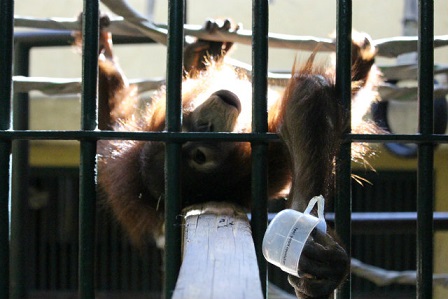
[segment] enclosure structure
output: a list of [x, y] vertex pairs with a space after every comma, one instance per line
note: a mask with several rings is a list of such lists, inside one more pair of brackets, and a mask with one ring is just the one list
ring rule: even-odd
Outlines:
[[[253, 1], [253, 58], [254, 106], [253, 133], [238, 135], [213, 133], [207, 134], [181, 133], [180, 92], [182, 60], [184, 8], [181, 1], [171, 1], [168, 31], [168, 109], [167, 132], [155, 133], [133, 132], [106, 132], [96, 131], [96, 103], [91, 100], [96, 98], [98, 23], [98, 1], [84, 1], [85, 11], [83, 26], [84, 42], [82, 93], [82, 131], [60, 131], [44, 132], [27, 130], [26, 122], [20, 123], [20, 116], [27, 99], [18, 100], [11, 104], [13, 40], [13, 1], [1, 0], [1, 33], [0, 90], [1, 94], [0, 121], [0, 188], [0, 220], [0, 259], [0, 286], [1, 298], [8, 298], [10, 282], [16, 283], [20, 273], [13, 274], [15, 270], [20, 271], [20, 248], [14, 246], [15, 242], [20, 245], [20, 223], [15, 222], [13, 213], [10, 224], [8, 211], [10, 180], [20, 180], [25, 169], [18, 166], [26, 160], [25, 141], [39, 139], [77, 140], [81, 141], [80, 201], [79, 293], [82, 298], [94, 298], [94, 236], [92, 229], [95, 219], [95, 170], [96, 140], [103, 139], [159, 140], [167, 143], [167, 212], [166, 223], [179, 224], [180, 205], [178, 172], [181, 144], [187, 140], [247, 141], [252, 143], [253, 159], [253, 173], [258, 174], [253, 179], [253, 200], [252, 225], [262, 282], [266, 283], [266, 264], [261, 254], [260, 245], [267, 221], [267, 207], [266, 198], [266, 151], [268, 142], [275, 142], [277, 137], [267, 133], [266, 118], [266, 105], [268, 36], [267, 32], [268, 10], [267, 1]], [[418, 298], [432, 298], [433, 250], [433, 222], [433, 161], [434, 145], [448, 142], [447, 135], [433, 135], [433, 9], [432, 2], [420, 0], [419, 31], [419, 135], [355, 135], [347, 131], [338, 164], [337, 173], [336, 228], [346, 244], [350, 247], [351, 225], [351, 181], [350, 150], [352, 142], [381, 142], [417, 143], [419, 148], [418, 184]], [[350, 109], [350, 71], [351, 1], [342, 1], [338, 2], [336, 54], [337, 52], [337, 81], [338, 91], [346, 109]], [[181, 249], [180, 225], [170, 225], [166, 232], [167, 243], [166, 254], [167, 259], [165, 288], [168, 298], [176, 282], [180, 265]], [[338, 296], [345, 299], [350, 297], [350, 283], [346, 283]], [[24, 62], [23, 55], [21, 60], [15, 63], [15, 72]], [[12, 210], [20, 210], [20, 204], [12, 201]], [[11, 129], [11, 114], [15, 125]], [[47, 45], [52, 42], [47, 39], [43, 43]], [[10, 174], [10, 165], [15, 170]], [[10, 236], [9, 227], [13, 228]], [[13, 265], [9, 271], [9, 263]]]

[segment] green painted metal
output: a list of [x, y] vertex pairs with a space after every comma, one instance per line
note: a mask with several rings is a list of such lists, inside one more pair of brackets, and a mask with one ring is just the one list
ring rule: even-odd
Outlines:
[[267, 133], [225, 133], [173, 132], [148, 132], [136, 131], [130, 132], [108, 131], [31, 131], [33, 130], [26, 131], [18, 130], [16, 131], [0, 131], [0, 138], [14, 140], [18, 139], [37, 140], [97, 140], [101, 139], [106, 140], [144, 140], [157, 141], [176, 142], [199, 141], [234, 142], [262, 142], [279, 141], [277, 134]]
[[[269, 7], [268, 1], [253, 1], [252, 10], [252, 63], [253, 67], [252, 74], [252, 131], [255, 133], [264, 134], [268, 131], [267, 110], [267, 99], [268, 45]], [[255, 248], [259, 269], [261, 282], [263, 290], [263, 294], [267, 297], [267, 263], [262, 253], [262, 241], [267, 225], [267, 189], [268, 181], [267, 179], [268, 171], [267, 167], [268, 163], [267, 154], [268, 144], [265, 142], [252, 142], [252, 201], [252, 214], [251, 223]]]
[[80, 183], [79, 222], [79, 259], [78, 263], [79, 275], [78, 281], [79, 285], [79, 298], [86, 299], [95, 297], [94, 275], [95, 271], [95, 263], [94, 259], [95, 249], [94, 243], [95, 237], [95, 207], [96, 203], [95, 182], [95, 171], [96, 161], [95, 157], [96, 151], [96, 143], [91, 141], [82, 141], [81, 146]]
[[[14, 140], [12, 143], [12, 169], [11, 192], [11, 226], [10, 247], [11, 251], [10, 256], [10, 293], [11, 298], [23, 298], [26, 293], [26, 276], [25, 267], [26, 245], [24, 235], [26, 220], [25, 212], [28, 198], [28, 188], [22, 188], [29, 183], [29, 140]], [[29, 127], [29, 98], [28, 94], [15, 94], [13, 97], [13, 130], [27, 130]], [[14, 70], [14, 75], [18, 75], [29, 76], [29, 60], [30, 48], [21, 44], [15, 43]]]
[[5, 299], [9, 298], [9, 260], [9, 226], [9, 178], [11, 142], [0, 139], [0, 298]]
[[[13, 27], [14, 1], [10, 0], [0, 0], [0, 58], [0, 88], [0, 130], [6, 130], [10, 129], [11, 123], [11, 96], [13, 49]], [[0, 299], [4, 299], [9, 298], [9, 286], [10, 282], [9, 273], [10, 254], [9, 245], [9, 233], [10, 223], [9, 210], [10, 172], [10, 163], [11, 141], [0, 139]]]
[[14, 1], [10, 0], [0, 0], [0, 51], [2, 59], [0, 61], [0, 98], [2, 105], [0, 105], [0, 130], [6, 130], [10, 128], [11, 98], [12, 73], [13, 51], [13, 25], [14, 5]]
[[[169, 4], [168, 76], [167, 132], [96, 132], [96, 89], [98, 41], [98, 1], [83, 1], [85, 10], [83, 33], [85, 41], [83, 63], [82, 131], [29, 131], [19, 125], [10, 131], [12, 45], [14, 1], [0, 0], [0, 52], [3, 58], [0, 63], [0, 299], [9, 297], [10, 272], [9, 227], [8, 203], [11, 142], [36, 139], [81, 140], [80, 233], [79, 288], [80, 298], [94, 298], [93, 269], [95, 209], [95, 169], [96, 139], [122, 139], [166, 141], [166, 198], [167, 223], [166, 280], [165, 284], [166, 298], [170, 298], [175, 285], [180, 264], [180, 183], [179, 172], [181, 143], [188, 141], [252, 141], [253, 157], [253, 199], [252, 222], [257, 253], [260, 258], [259, 248], [266, 223], [266, 160], [267, 143], [280, 140], [275, 134], [266, 133], [266, 89], [268, 5], [268, 1], [253, 1], [253, 46], [254, 88], [253, 133], [244, 134], [222, 133], [181, 133], [180, 97], [182, 74], [183, 25], [185, 2], [172, 0]], [[419, 0], [420, 13], [419, 48], [419, 112], [419, 134], [403, 135], [369, 135], [351, 134], [350, 129], [346, 132], [337, 165], [336, 227], [345, 244], [350, 248], [351, 221], [350, 154], [351, 142], [361, 141], [375, 143], [389, 141], [419, 144], [418, 181], [418, 298], [432, 298], [433, 220], [433, 158], [434, 143], [448, 143], [448, 135], [433, 135], [433, 49], [432, 45], [433, 31], [433, 1]], [[350, 108], [350, 67], [352, 2], [348, 0], [338, 0], [337, 5], [337, 87], [342, 104], [348, 112]], [[43, 31], [28, 36], [21, 41], [27, 47], [59, 45], [70, 45], [70, 33]], [[338, 298], [350, 298], [350, 281], [338, 294]], [[266, 277], [265, 260], [259, 258], [261, 278]], [[18, 276], [12, 274], [13, 282], [24, 280]], [[12, 255], [12, 260], [20, 261], [20, 257]], [[54, 34], [55, 38], [41, 37]], [[27, 101], [18, 96], [17, 101]], [[17, 33], [18, 41], [23, 33]], [[145, 38], [139, 42], [150, 42]], [[122, 43], [133, 42], [133, 38]], [[16, 232], [20, 236], [20, 226]]]
[[96, 100], [97, 96], [98, 56], [99, 45], [98, 47], [99, 31], [98, 25], [99, 11], [99, 1], [88, 1], [84, 0], [84, 11], [82, 21], [83, 53], [82, 68], [82, 80], [83, 78], [81, 103], [82, 115], [81, 126], [82, 130], [95, 130], [97, 125], [97, 117], [96, 113], [97, 105]]
[[[165, 263], [165, 279], [164, 288], [165, 298], [171, 298], [175, 287], [181, 263], [181, 204], [181, 180], [180, 176], [181, 158], [181, 143], [177, 142], [167, 142], [165, 152]], [[184, 38], [183, 34], [184, 16], [184, 1], [171, 0], [168, 4], [168, 31], [167, 64], [167, 106], [166, 129], [169, 132], [180, 132], [182, 124], [181, 105], [183, 58], [183, 44]]]
[[[95, 298], [95, 287], [94, 283], [95, 263], [94, 257], [95, 251], [95, 228], [96, 194], [96, 140], [81, 140], [80, 167], [80, 184], [79, 217], [79, 298], [86, 299], [91, 298]], [[82, 24], [83, 48], [82, 71], [82, 84], [81, 107], [82, 114], [81, 125], [82, 130], [87, 131], [95, 130], [97, 126], [97, 87], [98, 65], [99, 12], [99, 0], [84, 0]]]
[[[351, 41], [352, 19], [352, 0], [339, 0], [337, 3], [336, 46], [336, 86], [340, 103], [344, 109], [347, 124], [350, 124], [351, 94]], [[335, 227], [337, 232], [345, 245], [349, 255], [351, 252], [351, 204], [352, 197], [351, 190], [351, 142], [346, 142], [341, 145], [339, 156], [337, 157], [336, 174], [335, 220]], [[350, 275], [344, 284], [336, 293], [338, 299], [351, 297], [351, 278]], [[344, 133], [346, 135], [351, 134], [351, 129], [349, 125]]]
[[[422, 299], [428, 299], [433, 297], [432, 285], [433, 269], [433, 235], [434, 229], [433, 216], [434, 194], [434, 170], [433, 166], [434, 162], [434, 145], [431, 143], [423, 143], [418, 145], [417, 202], [417, 212], [418, 216], [417, 223], [417, 298]], [[434, 49], [433, 45], [434, 33], [434, 1], [428, 0], [418, 0], [419, 11], [418, 50], [418, 95], [419, 117], [419, 133], [425, 136], [430, 136], [434, 131], [434, 93], [433, 89], [434, 83]]]
[[[275, 134], [271, 133], [223, 133], [187, 132], [146, 132], [138, 131], [130, 132], [108, 131], [51, 131], [41, 130], [37, 131], [29, 130], [25, 131], [21, 130], [16, 130], [12, 131], [0, 131], [0, 139], [11, 140], [101, 140], [139, 140], [162, 141], [178, 142], [197, 141], [236, 142], [277, 142], [281, 139]], [[357, 142], [380, 143], [393, 141], [395, 143], [416, 143], [418, 144], [431, 142], [436, 143], [448, 143], [448, 135], [444, 135], [436, 134], [432, 135], [410, 134], [377, 135], [353, 134], [346, 134], [343, 138], [343, 142]]]

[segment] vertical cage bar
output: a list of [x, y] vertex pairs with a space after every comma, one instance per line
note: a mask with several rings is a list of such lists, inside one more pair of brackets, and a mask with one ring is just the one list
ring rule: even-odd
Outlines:
[[[11, 103], [13, 44], [13, 30], [14, 0], [0, 0], [0, 58], [0, 88], [0, 130], [6, 130], [10, 129], [11, 123]], [[9, 202], [10, 164], [11, 140], [0, 140], [0, 299], [5, 299], [9, 298], [9, 253], [10, 255], [9, 246]]]
[[[418, 147], [417, 202], [417, 212], [418, 216], [417, 233], [417, 298], [423, 299], [432, 298], [433, 252], [433, 195], [434, 197], [433, 176], [434, 148], [433, 143], [420, 143]], [[418, 42], [418, 78], [419, 122], [419, 133], [429, 137], [433, 134], [434, 126], [434, 119], [433, 115], [434, 111], [433, 100], [434, 94], [433, 90], [434, 82], [433, 70], [434, 66], [434, 49], [433, 45], [434, 33], [434, 4], [432, 0], [419, 0], [419, 29], [418, 33], [419, 37]]]
[[[252, 74], [252, 131], [255, 133], [264, 133], [268, 131], [267, 112], [267, 83], [268, 61], [268, 50], [269, 10], [268, 1], [253, 1], [252, 14], [252, 30], [253, 34], [252, 39], [252, 63], [253, 67]], [[253, 232], [253, 236], [258, 263], [260, 273], [260, 277], [264, 295], [267, 297], [267, 264], [262, 253], [262, 240], [267, 224], [267, 187], [268, 183], [267, 176], [267, 144], [262, 142], [252, 143], [252, 211], [251, 224]]]
[[[165, 298], [171, 298], [175, 287], [181, 263], [181, 183], [180, 179], [181, 155], [181, 144], [177, 142], [167, 142], [165, 153], [165, 237], [166, 241], [165, 248], [165, 281], [164, 286]], [[181, 131], [182, 121], [181, 108], [183, 53], [184, 0], [169, 0], [168, 17], [167, 79], [166, 118], [166, 130], [169, 132], [177, 132]]]
[[[5, 299], [9, 298], [9, 226], [9, 181], [10, 159], [11, 142], [7, 140], [0, 140], [0, 298]], [[2, 106], [5, 101], [0, 101]], [[2, 94], [1, 100], [5, 99]], [[7, 129], [2, 126], [1, 130]]]
[[[79, 216], [79, 298], [95, 298], [95, 292], [94, 280], [95, 276], [94, 258], [95, 254], [95, 228], [96, 194], [96, 179], [95, 175], [96, 165], [96, 140], [82, 140], [80, 145], [81, 147], [80, 160], [80, 191]], [[82, 114], [81, 121], [81, 130], [95, 130], [97, 126], [97, 95], [98, 61], [99, 15], [99, 5], [98, 0], [84, 0], [83, 5], [82, 31], [83, 41], [82, 76], [83, 76], [82, 87], [81, 110]]]
[[[22, 188], [29, 185], [29, 140], [15, 140], [12, 142], [11, 203], [11, 212], [10, 259], [10, 286], [11, 298], [23, 298], [26, 293], [26, 281], [25, 260], [26, 255], [25, 236], [25, 227], [26, 222], [25, 217], [26, 205], [28, 198], [28, 188]], [[29, 129], [29, 98], [28, 93], [18, 93], [13, 96], [13, 130], [25, 130]], [[24, 45], [19, 42], [15, 42], [14, 49], [15, 53], [14, 62], [14, 75], [29, 76], [29, 61], [30, 49], [28, 45]]]
[[[345, 112], [346, 121], [348, 125], [344, 135], [351, 133], [351, 119], [350, 115], [351, 107], [351, 48], [352, 10], [352, 0], [337, 0], [336, 49], [336, 87], [341, 104]], [[337, 157], [336, 180], [335, 217], [335, 224], [336, 230], [346, 248], [350, 257], [351, 250], [351, 205], [351, 142], [341, 144], [339, 156]], [[351, 298], [351, 278], [349, 277], [345, 284], [336, 292], [337, 298]]]

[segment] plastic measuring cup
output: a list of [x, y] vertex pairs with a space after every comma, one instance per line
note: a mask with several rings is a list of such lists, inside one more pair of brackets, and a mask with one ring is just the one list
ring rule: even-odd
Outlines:
[[[284, 271], [293, 275], [298, 276], [298, 269], [299, 261], [303, 248], [313, 229], [317, 227], [317, 229], [325, 233], [326, 231], [326, 223], [324, 217], [324, 198], [321, 196], [317, 196], [311, 199], [306, 210], [302, 213], [295, 210], [287, 209], [280, 212], [273, 218], [266, 231], [263, 239], [262, 248], [263, 254], [267, 261], [279, 267]], [[316, 203], [318, 204], [318, 217], [309, 214]]]

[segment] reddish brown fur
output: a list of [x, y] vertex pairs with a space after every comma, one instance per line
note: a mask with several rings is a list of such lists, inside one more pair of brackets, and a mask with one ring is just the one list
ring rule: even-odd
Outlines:
[[300, 70], [293, 69], [293, 74], [280, 102], [279, 113], [273, 123], [281, 125], [276, 128], [289, 151], [292, 162], [293, 181], [289, 197], [294, 208], [304, 210], [309, 200], [314, 196], [322, 194], [327, 199], [331, 193], [332, 187], [333, 159], [336, 155], [343, 127], [343, 119], [342, 110], [339, 106], [333, 77], [327, 68], [313, 66], [314, 55], [312, 55], [305, 65]]
[[[321, 194], [328, 198], [332, 192], [334, 163], [344, 126], [344, 112], [338, 103], [333, 70], [326, 66], [315, 66], [313, 54], [303, 67], [294, 66], [291, 79], [282, 95], [269, 91], [269, 132], [280, 134], [282, 142], [270, 143], [268, 155], [268, 196], [274, 198], [290, 188], [288, 205], [302, 211], [312, 197]], [[99, 147], [99, 185], [116, 217], [137, 244], [143, 242], [151, 235], [157, 237], [162, 232], [164, 209], [164, 143], [152, 141], [101, 141]], [[189, 48], [196, 56], [200, 53], [207, 53], [209, 60], [198, 65], [197, 58], [188, 60], [193, 64], [183, 83], [182, 91], [183, 131], [216, 132], [251, 132], [251, 86], [249, 80], [231, 67], [220, 62], [223, 48], [215, 45], [214, 58], [201, 41], [198, 52]], [[234, 201], [245, 207], [250, 206], [251, 164], [251, 148], [249, 143], [239, 142], [188, 142], [182, 145], [182, 198], [184, 206], [203, 201]], [[112, 55], [109, 36], [103, 35], [102, 39], [105, 59], [100, 59], [100, 128], [109, 128], [112, 123], [115, 130], [163, 131], [165, 126], [165, 93], [162, 88], [143, 112], [137, 109], [133, 87], [128, 86], [125, 79]], [[307, 298], [323, 290], [333, 290], [344, 277], [348, 267], [348, 258], [342, 248], [328, 235], [314, 238], [325, 247], [324, 253], [318, 253], [318, 259], [324, 260], [330, 256], [335, 257], [329, 265], [335, 268], [334, 275], [314, 285], [315, 281], [300, 280], [292, 283], [299, 295]], [[354, 42], [355, 53], [353, 63], [354, 81], [354, 103], [371, 100], [375, 95], [374, 86], [378, 73], [372, 74], [374, 54], [367, 38]], [[373, 131], [372, 126], [362, 121], [355, 124], [354, 130]], [[365, 155], [364, 147], [355, 148], [355, 154]], [[319, 266], [316, 271], [313, 275], [320, 277]]]
[[[326, 197], [331, 193], [333, 161], [338, 145], [342, 124], [341, 110], [338, 106], [332, 78], [322, 70], [309, 66], [295, 73], [280, 101], [270, 109], [269, 132], [279, 133], [285, 142], [286, 148], [280, 143], [270, 143], [269, 148], [269, 196], [274, 197], [290, 185], [291, 176], [295, 178], [289, 202], [296, 201], [294, 207], [303, 209], [307, 202], [312, 196], [322, 194]], [[158, 142], [118, 141], [109, 144], [100, 150], [103, 155], [100, 165], [99, 179], [116, 214], [135, 240], [142, 240], [148, 231], [158, 231], [163, 214], [164, 177], [163, 172], [164, 143]], [[210, 172], [195, 171], [186, 161], [183, 166], [183, 197], [186, 203], [209, 200], [238, 200], [243, 206], [248, 206], [250, 198], [250, 146], [246, 143], [217, 143], [206, 145], [212, 147], [222, 159], [220, 167]], [[162, 131], [164, 127], [164, 96], [150, 106], [143, 119], [129, 120], [123, 125], [119, 125], [117, 129], [132, 130], [136, 128], [146, 131]], [[197, 97], [189, 97], [198, 93], [197, 87], [204, 87], [200, 79], [194, 79], [193, 89], [184, 91], [184, 122], [188, 125], [189, 108]], [[241, 128], [232, 128], [227, 131], [250, 131], [250, 126]], [[152, 212], [144, 212], [138, 207], [138, 203]], [[183, 148], [194, 147], [196, 143], [187, 143]], [[149, 215], [160, 215], [151, 222]], [[198, 131], [198, 128], [190, 127], [185, 131]], [[148, 227], [136, 229], [146, 222]], [[292, 162], [288, 156], [288, 151], [292, 154]], [[137, 204], [135, 210], [129, 203]], [[188, 153], [184, 152], [184, 158], [188, 159]]]

